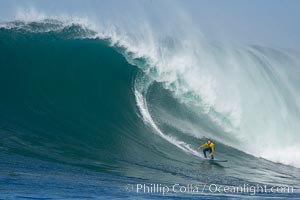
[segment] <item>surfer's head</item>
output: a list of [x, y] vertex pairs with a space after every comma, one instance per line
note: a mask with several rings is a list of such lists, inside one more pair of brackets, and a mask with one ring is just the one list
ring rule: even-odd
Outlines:
[[209, 145], [211, 143], [211, 139], [208, 139], [207, 142]]

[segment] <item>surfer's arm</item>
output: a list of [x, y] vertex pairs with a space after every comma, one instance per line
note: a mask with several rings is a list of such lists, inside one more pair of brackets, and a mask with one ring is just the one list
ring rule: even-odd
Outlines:
[[201, 145], [197, 148], [202, 148], [206, 146], [209, 146], [207, 145], [209, 144], [205, 143]]

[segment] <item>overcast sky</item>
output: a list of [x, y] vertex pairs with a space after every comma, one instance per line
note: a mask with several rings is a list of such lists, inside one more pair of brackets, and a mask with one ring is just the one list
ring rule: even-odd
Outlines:
[[168, 20], [170, 24], [175, 23], [183, 16], [181, 11], [198, 27], [206, 34], [217, 40], [222, 40], [225, 38], [232, 41], [234, 40], [246, 43], [297, 49], [299, 50], [300, 38], [300, 0], [227, 0], [225, 1], [217, 0], [135, 0], [38, 0], [0, 0], [0, 21], [6, 21], [13, 20], [18, 9], [25, 9], [32, 8], [43, 13], [54, 15], [54, 14], [79, 15], [91, 16], [101, 18], [101, 20], [116, 19], [120, 18], [134, 20], [144, 13], [155, 23], [159, 23], [160, 20], [164, 21]]

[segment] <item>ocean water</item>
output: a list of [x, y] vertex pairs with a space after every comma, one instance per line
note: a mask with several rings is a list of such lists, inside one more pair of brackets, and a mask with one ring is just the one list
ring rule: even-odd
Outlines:
[[[299, 186], [300, 182], [299, 128], [300, 67], [299, 54], [290, 50], [253, 46], [230, 46], [208, 41], [191, 42], [187, 39], [173, 36], [155, 38], [120, 32], [114, 29], [101, 31], [87, 27], [82, 24], [49, 19], [34, 21], [14, 21], [0, 24], [0, 158], [0, 199], [64, 199], [68, 198], [99, 199], [183, 199], [225, 199], [300, 198]], [[216, 147], [215, 158], [229, 160], [225, 163], [211, 163], [203, 158], [201, 150], [197, 150], [198, 145], [204, 142], [211, 137]], [[270, 191], [272, 187], [281, 187], [280, 191]], [[243, 191], [233, 191], [235, 187], [243, 188]], [[254, 188], [267, 187], [267, 191]], [[229, 187], [231, 191], [225, 191], [224, 187]]]

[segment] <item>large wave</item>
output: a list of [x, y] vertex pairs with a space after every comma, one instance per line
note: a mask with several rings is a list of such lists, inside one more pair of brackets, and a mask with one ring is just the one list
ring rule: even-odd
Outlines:
[[[159, 37], [147, 30], [147, 33], [142, 33], [143, 37], [116, 35], [112, 37], [108, 36], [112, 41], [113, 45], [120, 46], [125, 49], [125, 56], [129, 62], [140, 67], [145, 73], [141, 79], [149, 79], [161, 83], [164, 88], [172, 92], [173, 96], [186, 106], [187, 110], [194, 113], [198, 119], [185, 125], [168, 121], [168, 125], [197, 137], [210, 137], [222, 143], [259, 157], [300, 167], [300, 155], [286, 152], [299, 152], [299, 145], [300, 139], [297, 133], [299, 129], [299, 105], [298, 101], [300, 92], [298, 87], [300, 70], [299, 65], [299, 57], [297, 53], [286, 50], [255, 46], [230, 45], [208, 41], [201, 37], [194, 37], [190, 35]], [[169, 115], [180, 121], [188, 121], [174, 113]], [[156, 121], [166, 121], [158, 115]], [[166, 109], [161, 108], [166, 113], [170, 112]], [[147, 113], [144, 118], [150, 119]]]
[[[145, 176], [143, 170], [154, 169], [154, 174], [161, 171], [179, 174], [192, 178], [196, 174], [187, 165], [202, 156], [195, 148], [199, 143], [199, 138], [212, 138], [217, 144], [217, 156], [229, 159], [233, 168], [226, 172], [228, 176], [246, 176], [256, 165], [265, 166], [268, 170], [257, 177], [247, 178], [252, 181], [267, 181], [271, 172], [277, 174], [280, 181], [285, 177], [287, 169], [283, 167], [276, 169], [276, 165], [257, 158], [252, 164], [247, 163], [253, 157], [242, 152], [265, 158], [269, 160], [299, 167], [300, 162], [299, 151], [298, 121], [299, 117], [299, 87], [299, 62], [298, 55], [292, 51], [255, 46], [231, 46], [206, 40], [187, 33], [163, 36], [150, 31], [150, 26], [136, 32], [128, 32], [113, 26], [103, 27], [82, 23], [45, 19], [37, 21], [18, 21], [2, 24], [0, 29], [1, 81], [2, 98], [0, 102], [2, 139], [1, 146], [6, 150], [26, 155], [84, 166], [94, 167], [138, 177]], [[133, 164], [135, 170], [128, 170]], [[233, 166], [245, 166], [237, 168]]]
[[[168, 125], [198, 137], [212, 137], [220, 142], [256, 156], [265, 158], [273, 161], [300, 167], [300, 155], [286, 152], [299, 152], [300, 139], [297, 133], [299, 129], [299, 105], [298, 101], [300, 92], [298, 87], [299, 83], [299, 54], [290, 50], [257, 46], [258, 45], [233, 45], [209, 41], [200, 34], [179, 31], [179, 33], [167, 36], [158, 34], [150, 28], [146, 26], [136, 33], [123, 30], [116, 31], [111, 27], [104, 31], [97, 31], [97, 35], [101, 38], [108, 38], [113, 46], [121, 47], [123, 54], [129, 62], [143, 70], [145, 74], [142, 78], [161, 83], [164, 88], [170, 91], [184, 105], [197, 116], [193, 123], [186, 125], [181, 124], [177, 126], [169, 121]], [[177, 116], [176, 113], [172, 113], [173, 118]], [[187, 121], [182, 118], [178, 121]], [[203, 128], [209, 125], [210, 129]], [[146, 114], [145, 118], [150, 119]], [[158, 122], [164, 119], [157, 119]]]

